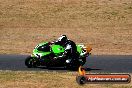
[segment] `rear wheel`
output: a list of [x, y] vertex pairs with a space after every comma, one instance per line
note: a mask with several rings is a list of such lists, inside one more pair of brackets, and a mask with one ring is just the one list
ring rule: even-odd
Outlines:
[[69, 70], [78, 70], [78, 69], [81, 64], [77, 61], [72, 61], [72, 62], [66, 65], [66, 68]]
[[37, 67], [37, 61], [35, 59], [30, 56], [28, 56], [25, 61], [25, 64], [28, 68]]
[[86, 62], [86, 57], [81, 58], [82, 62], [81, 63], [82, 67]]
[[78, 70], [78, 69], [80, 65], [78, 66], [72, 66], [68, 65], [70, 66], [66, 66], [66, 69], [74, 71]]

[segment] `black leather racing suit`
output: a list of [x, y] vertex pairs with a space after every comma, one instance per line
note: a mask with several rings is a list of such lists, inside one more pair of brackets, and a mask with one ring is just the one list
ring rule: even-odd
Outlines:
[[59, 42], [55, 42], [55, 44], [58, 44], [64, 47], [65, 49], [64, 53], [60, 56], [58, 57], [63, 59], [64, 59], [64, 60], [68, 58], [71, 58], [72, 61], [78, 59], [79, 58], [79, 54], [77, 53], [77, 49], [76, 45], [73, 41], [69, 40], [67, 40], [66, 43], [63, 44], [63, 45]]

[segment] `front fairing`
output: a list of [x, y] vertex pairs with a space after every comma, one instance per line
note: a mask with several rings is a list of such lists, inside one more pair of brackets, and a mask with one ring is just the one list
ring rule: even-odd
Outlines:
[[35, 47], [31, 56], [33, 57], [40, 58], [43, 56], [49, 55], [51, 53], [49, 49], [49, 51], [39, 51], [38, 48], [47, 44], [47, 42], [45, 43], [41, 43], [39, 44]]
[[[55, 56], [63, 55], [61, 54], [64, 52], [64, 48], [63, 47], [59, 45], [55, 45], [55, 44], [48, 46], [50, 45], [46, 45], [49, 43], [41, 43], [39, 44], [34, 48], [33, 53], [31, 56], [34, 57], [41, 58], [39, 57], [50, 55], [52, 53], [54, 53]], [[43, 49], [44, 50], [40, 49], [42, 50], [39, 49], [43, 46], [47, 46], [51, 49], [47, 50]]]
[[50, 54], [52, 52], [47, 52], [39, 51], [36, 49], [34, 49], [33, 52], [32, 57], [38, 57], [36, 58], [40, 57], [45, 56]]

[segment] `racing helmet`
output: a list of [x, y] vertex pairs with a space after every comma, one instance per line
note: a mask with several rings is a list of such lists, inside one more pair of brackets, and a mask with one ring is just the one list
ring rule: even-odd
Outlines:
[[62, 43], [66, 43], [68, 39], [66, 35], [61, 35], [58, 39], [58, 41]]

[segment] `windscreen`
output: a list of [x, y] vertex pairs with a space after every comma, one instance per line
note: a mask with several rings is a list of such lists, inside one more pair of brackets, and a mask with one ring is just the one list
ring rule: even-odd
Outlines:
[[50, 46], [46, 45], [41, 45], [43, 46], [39, 46], [37, 50], [39, 51], [48, 52], [50, 51]]

